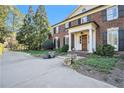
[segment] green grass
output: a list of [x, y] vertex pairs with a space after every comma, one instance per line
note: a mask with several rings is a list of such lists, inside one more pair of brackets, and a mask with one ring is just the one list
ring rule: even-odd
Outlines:
[[80, 67], [81, 65], [85, 65], [83, 66], [87, 65], [91, 67], [95, 70], [102, 72], [108, 72], [106, 73], [110, 72], [110, 71], [115, 65], [115, 64], [118, 60], [118, 58], [112, 57], [103, 57], [95, 55], [91, 55], [85, 59], [76, 61], [75, 63], [74, 61], [73, 67], [76, 68]]
[[39, 55], [46, 54], [50, 51], [48, 50], [29, 50], [25, 51], [22, 51], [32, 55]]

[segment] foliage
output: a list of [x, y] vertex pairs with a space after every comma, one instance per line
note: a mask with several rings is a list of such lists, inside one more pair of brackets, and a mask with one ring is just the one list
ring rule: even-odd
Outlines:
[[67, 52], [69, 47], [68, 45], [64, 45], [61, 49], [61, 52]]
[[21, 51], [28, 50], [28, 46], [27, 46], [23, 44], [14, 44], [11, 48], [11, 50], [16, 51]]
[[105, 56], [113, 56], [114, 54], [114, 50], [115, 48], [113, 46], [109, 45], [99, 45], [96, 50], [96, 54], [98, 55]]
[[56, 50], [58, 53], [67, 52], [69, 47], [68, 45], [65, 45], [61, 48], [56, 49]]
[[0, 5], [0, 42], [3, 43], [4, 41], [5, 36], [7, 32], [5, 30], [5, 24], [4, 23], [8, 13], [7, 8], [8, 10], [8, 7]]
[[19, 10], [14, 6], [5, 6], [7, 5], [4, 6], [0, 5], [0, 42], [4, 43], [4, 42], [6, 38], [6, 36], [7, 38], [9, 33], [10, 35], [10, 31], [14, 31], [18, 29], [19, 29], [21, 24], [19, 23], [22, 22], [18, 19], [23, 19], [23, 16]]
[[35, 50], [39, 50], [43, 48], [42, 47], [43, 42], [47, 40], [48, 38], [48, 34], [50, 29], [47, 19], [48, 21], [47, 16], [45, 11], [45, 7], [42, 5], [40, 5], [37, 10], [35, 15], [34, 13], [31, 6], [29, 7], [29, 11], [27, 15], [25, 16], [24, 20], [24, 24], [20, 30], [21, 31], [17, 34], [17, 38], [20, 44], [21, 43], [29, 46], [29, 49], [33, 50], [37, 49]]
[[53, 49], [53, 41], [51, 40], [47, 40], [43, 43], [42, 48], [45, 49]]
[[74, 61], [73, 67], [80, 67], [81, 65], [85, 65], [83, 66], [87, 65], [91, 67], [95, 70], [102, 72], [104, 72], [109, 73], [110, 71], [111, 70], [112, 70], [115, 65], [115, 64], [118, 60], [118, 58], [112, 57], [105, 57], [94, 55], [90, 55], [88, 58], [76, 61], [75, 63]]

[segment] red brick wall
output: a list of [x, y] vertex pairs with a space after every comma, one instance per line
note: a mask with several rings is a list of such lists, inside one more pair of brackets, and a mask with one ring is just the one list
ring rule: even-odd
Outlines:
[[64, 46], [63, 45], [63, 39], [65, 35], [68, 35], [68, 31], [62, 31], [64, 32], [60, 32], [53, 35], [53, 39], [56, 37], [60, 38], [60, 47]]
[[119, 18], [111, 21], [103, 21], [102, 15], [102, 11], [95, 13], [89, 16], [91, 16], [91, 21], [94, 21], [100, 26], [97, 28], [96, 37], [97, 44], [102, 44], [102, 40], [103, 42], [102, 37], [102, 32], [107, 31], [108, 28], [115, 27], [119, 27], [124, 29], [124, 17]]

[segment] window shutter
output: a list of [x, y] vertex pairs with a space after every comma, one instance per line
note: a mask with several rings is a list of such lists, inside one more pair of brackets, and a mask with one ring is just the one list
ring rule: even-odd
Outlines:
[[103, 41], [103, 45], [106, 45], [107, 43], [107, 31], [106, 31], [102, 33]]
[[103, 21], [107, 21], [107, 15], [106, 10], [103, 10], [102, 13], [102, 17]]
[[71, 46], [72, 50], [74, 47], [74, 34], [71, 34], [71, 40], [72, 44], [71, 42], [72, 46], [71, 44], [72, 48]]
[[69, 22], [69, 27], [71, 27], [71, 22]]
[[118, 8], [119, 17], [120, 17], [124, 16], [124, 5], [119, 5]]
[[65, 36], [63, 39], [63, 45], [65, 45]]
[[120, 29], [119, 32], [119, 51], [124, 51], [124, 29]]
[[78, 19], [78, 25], [82, 24], [81, 23], [81, 19], [82, 18]]
[[60, 48], [60, 39], [58, 37], [58, 48]]
[[91, 20], [91, 16], [89, 16], [91, 15], [87, 16], [87, 22], [90, 22]]

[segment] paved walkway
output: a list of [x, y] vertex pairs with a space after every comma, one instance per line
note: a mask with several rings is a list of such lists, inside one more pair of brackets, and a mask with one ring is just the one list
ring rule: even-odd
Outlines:
[[35, 58], [27, 54], [23, 53], [16, 52], [12, 52], [6, 51], [2, 57], [0, 57], [0, 87], [12, 87], [27, 88], [27, 87], [31, 88], [35, 87], [36, 88], [48, 88], [46, 87], [53, 88], [51, 87], [56, 88], [82, 88], [89, 87], [87, 88], [96, 87], [107, 87], [107, 88], [112, 87], [114, 87], [110, 85], [100, 81], [90, 78], [80, 74], [73, 70], [63, 65], [63, 59], [61, 58], [47, 59]]

